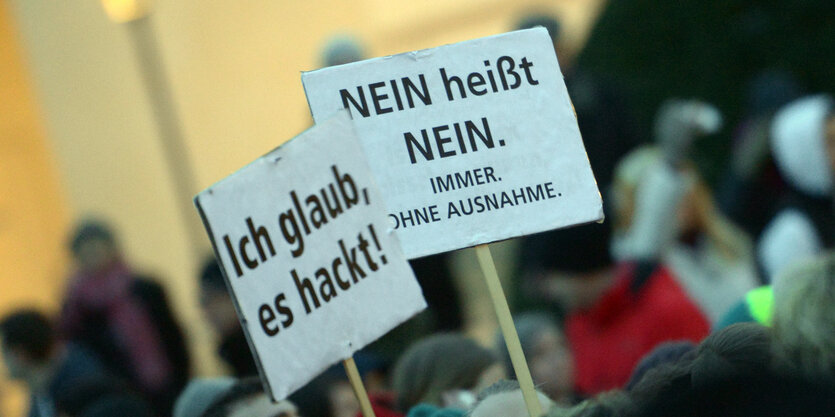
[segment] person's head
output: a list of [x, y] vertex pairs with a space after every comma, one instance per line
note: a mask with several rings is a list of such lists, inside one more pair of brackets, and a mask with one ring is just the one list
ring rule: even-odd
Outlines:
[[20, 380], [31, 383], [34, 375], [50, 363], [54, 354], [56, 340], [52, 324], [48, 318], [40, 312], [26, 309], [11, 313], [0, 321], [0, 337], [3, 356], [10, 378]]
[[64, 417], [76, 417], [94, 415], [108, 415], [104, 410], [110, 409], [114, 403], [122, 403], [126, 407], [125, 411], [134, 410], [134, 415], [143, 416], [143, 412], [148, 410], [148, 406], [142, 402], [125, 382], [114, 377], [102, 374], [90, 375], [81, 378], [64, 381], [53, 387], [56, 393], [53, 399], [56, 415]]
[[692, 363], [691, 373], [693, 386], [697, 388], [723, 386], [740, 380], [755, 379], [765, 369], [771, 365], [771, 338], [768, 328], [755, 323], [736, 323], [710, 335], [699, 345]]
[[551, 39], [561, 67], [564, 71], [568, 70], [573, 59], [573, 55], [568, 49], [561, 34], [561, 24], [555, 17], [547, 13], [534, 13], [526, 15], [519, 19], [515, 26], [515, 30], [520, 30], [529, 29], [537, 27], [544, 27], [548, 32]]
[[[574, 378], [573, 359], [565, 337], [561, 330], [554, 321], [548, 315], [540, 313], [526, 313], [515, 316], [514, 322], [524, 354], [527, 360], [534, 383], [549, 397], [557, 401], [569, 400], [573, 393]], [[502, 359], [507, 375], [512, 376], [514, 372], [502, 334], [498, 332], [495, 341], [498, 356]]]
[[114, 234], [110, 227], [103, 221], [95, 219], [91, 219], [80, 222], [76, 227], [70, 238], [69, 246], [74, 259], [82, 271], [95, 272], [105, 268], [119, 258], [119, 251]]
[[775, 341], [774, 352], [780, 362], [794, 367], [805, 375], [835, 378], [835, 310], [835, 255], [831, 252], [812, 260], [794, 265], [782, 273], [774, 287], [774, 304], [773, 329]]
[[285, 400], [274, 403], [264, 391], [260, 380], [256, 377], [251, 377], [239, 381], [233, 386], [220, 398], [212, 404], [202, 416], [207, 417], [300, 417], [295, 405], [289, 401]]
[[832, 97], [822, 94], [798, 99], [781, 108], [775, 115], [771, 127], [771, 145], [774, 158], [782, 176], [795, 188], [811, 196], [823, 197], [831, 195], [833, 186], [833, 171], [835, 171], [835, 113]]
[[462, 406], [470, 406], [462, 400], [462, 392], [475, 392], [491, 384], [504, 376], [503, 369], [492, 352], [466, 337], [458, 334], [441, 334], [428, 337], [414, 344], [405, 351], [395, 365], [392, 378], [392, 387], [397, 394], [396, 406], [401, 412], [405, 413], [418, 403], [427, 403], [439, 406], [448, 406], [444, 398], [453, 399]]
[[[628, 406], [631, 412], [625, 415], [651, 416], [691, 416], [695, 415], [693, 406], [694, 396], [691, 383], [691, 375], [692, 361], [684, 360], [675, 363], [658, 366], [648, 371], [645, 375], [633, 388], [629, 393]], [[579, 414], [582, 415], [624, 415], [618, 413], [611, 414]]]
[[633, 388], [650, 370], [663, 365], [673, 364], [681, 360], [688, 360], [695, 356], [697, 346], [689, 341], [678, 341], [676, 342], [666, 342], [659, 345], [641, 359], [641, 360], [635, 367], [626, 386], [627, 391]]
[[612, 272], [614, 263], [609, 250], [611, 233], [610, 220], [600, 223], [595, 223], [528, 236], [523, 239], [519, 258], [523, 271], [523, 278], [531, 296], [569, 311], [588, 307], [594, 304], [606, 289], [610, 287], [613, 277]]
[[345, 64], [358, 61], [364, 59], [365, 53], [364, 48], [360, 41], [351, 35], [341, 34], [343, 35], [335, 35], [326, 42], [322, 55], [322, 62], [325, 67]]
[[206, 260], [202, 267], [199, 279], [199, 295], [201, 308], [206, 318], [216, 333], [221, 336], [227, 335], [237, 331], [240, 326], [234, 305], [226, 286], [222, 272], [216, 259], [212, 256]]
[[[529, 415], [525, 401], [519, 383], [513, 380], [500, 380], [479, 392], [476, 399], [476, 403], [471, 407], [468, 413], [468, 417], [528, 417]], [[555, 403], [546, 395], [541, 392], [537, 391], [536, 394], [543, 411], [549, 410]]]

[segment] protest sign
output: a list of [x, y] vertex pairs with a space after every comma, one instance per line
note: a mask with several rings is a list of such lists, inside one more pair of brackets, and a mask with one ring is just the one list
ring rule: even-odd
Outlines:
[[544, 28], [535, 28], [419, 51], [358, 62], [304, 73], [302, 79], [313, 117], [320, 122], [344, 107], [351, 111], [360, 140], [385, 200], [390, 223], [395, 227], [407, 257], [413, 258], [602, 219], [602, 205], [550, 37]]
[[382, 201], [346, 110], [258, 159], [197, 195], [195, 201], [235, 301], [237, 310], [262, 376], [275, 400], [284, 398], [335, 362], [349, 358], [355, 352], [423, 309], [425, 305], [420, 288], [387, 221]]

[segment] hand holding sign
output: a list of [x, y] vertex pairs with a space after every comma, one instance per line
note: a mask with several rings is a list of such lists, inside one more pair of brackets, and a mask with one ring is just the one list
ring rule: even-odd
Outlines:
[[255, 161], [199, 194], [195, 200], [236, 303], [236, 307], [262, 375], [275, 399], [284, 398], [338, 360], [350, 358], [352, 354], [424, 308], [421, 291], [393, 233], [387, 225], [383, 204], [361, 151], [347, 112], [343, 112]]

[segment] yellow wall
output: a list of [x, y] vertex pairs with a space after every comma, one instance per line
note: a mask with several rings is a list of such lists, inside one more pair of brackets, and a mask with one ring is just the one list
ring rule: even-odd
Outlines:
[[[65, 197], [61, 190], [50, 147], [46, 140], [40, 112], [34, 98], [31, 82], [23, 61], [19, 41], [13, 29], [13, 22], [5, 3], [0, 3], [0, 317], [15, 308], [33, 305], [53, 312], [56, 307], [66, 263], [63, 250], [63, 236], [66, 230], [68, 218]], [[0, 411], [20, 408], [24, 399], [22, 389], [0, 379]]]
[[[68, 219], [90, 212], [109, 217], [121, 233], [123, 246], [132, 264], [163, 279], [196, 352], [198, 370], [204, 375], [218, 372], [210, 335], [200, 317], [196, 304], [194, 275], [198, 261], [190, 254], [187, 233], [175, 199], [191, 200], [191, 195], [177, 195], [160, 146], [126, 25], [109, 22], [99, 1], [3, 0], [0, 46], [3, 90], [0, 113], [3, 134], [0, 149], [0, 259], [5, 260], [0, 288], [0, 307], [7, 308], [9, 300], [31, 297], [49, 308], [56, 304], [58, 284], [66, 268], [61, 247]], [[164, 69], [169, 74], [198, 188], [204, 188], [308, 127], [311, 122], [300, 81], [300, 71], [318, 68], [320, 47], [332, 34], [350, 32], [366, 42], [370, 56], [386, 55], [508, 31], [527, 9], [551, 10], [562, 18], [568, 47], [580, 46], [604, 0], [503, 1], [495, 0], [424, 1], [366, 0], [254, 0], [243, 2], [209, 2], [202, 0], [156, 0], [150, 22], [160, 44]], [[40, 122], [27, 77], [32, 79], [45, 123]], [[9, 29], [7, 11], [12, 13], [19, 40]], [[24, 72], [16, 45], [22, 45], [28, 72]], [[20, 271], [9, 277], [8, 261]], [[35, 277], [22, 283], [18, 276]], [[59, 191], [55, 166], [61, 179]], [[42, 142], [46, 131], [49, 147]]]

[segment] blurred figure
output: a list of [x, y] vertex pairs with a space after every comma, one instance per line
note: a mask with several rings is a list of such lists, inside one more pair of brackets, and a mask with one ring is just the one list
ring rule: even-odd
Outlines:
[[[479, 392], [475, 403], [468, 412], [468, 417], [529, 417], [529, 415], [519, 383], [513, 380], [501, 380]], [[551, 409], [555, 404], [548, 396], [541, 392], [537, 391], [536, 393], [542, 409], [544, 411]]]
[[[613, 261], [609, 251], [611, 222], [583, 226], [564, 231], [560, 239], [541, 241], [540, 260], [531, 263], [539, 266], [539, 274], [527, 277], [534, 285], [531, 291], [564, 306], [568, 311], [565, 329], [575, 360], [575, 387], [579, 395], [589, 395], [623, 386], [627, 382], [634, 367], [642, 357], [660, 343], [673, 340], [700, 341], [709, 331], [709, 319], [682, 286], [679, 278], [667, 265], [666, 256], [683, 231], [677, 224], [693, 224], [698, 217], [682, 214], [682, 220], [676, 214], [687, 191], [688, 177], [684, 174], [690, 147], [697, 136], [717, 129], [722, 119], [712, 107], [694, 101], [670, 101], [659, 112], [656, 135], [660, 150], [632, 191], [615, 188], [617, 241], [612, 243], [617, 260]], [[728, 291], [726, 281], [736, 282], [736, 276], [717, 278], [699, 270], [706, 255], [697, 244], [694, 248], [685, 247], [684, 258], [693, 268], [692, 275], [683, 276], [702, 285], [701, 300], [708, 304], [713, 296], [724, 297], [727, 304], [744, 292], [744, 288], [729, 296], [715, 292]], [[715, 251], [727, 251], [734, 255], [739, 253], [734, 240], [705, 236], [708, 232], [702, 228], [700, 242], [707, 245], [712, 239], [718, 247]], [[715, 233], [721, 234], [722, 228], [717, 226]], [[715, 270], [723, 271], [721, 264]]]
[[697, 345], [688, 341], [681, 342], [666, 342], [659, 345], [649, 353], [643, 357], [633, 370], [631, 377], [625, 388], [628, 392], [633, 389], [650, 370], [667, 365], [672, 365], [680, 361], [692, 359], [696, 352]]
[[833, 171], [835, 167], [835, 115], [832, 98], [826, 95], [816, 95], [795, 100], [778, 111], [771, 126], [771, 147], [777, 166], [791, 189], [782, 203], [783, 207], [765, 228], [757, 244], [757, 256], [764, 280], [767, 285], [750, 291], [743, 299], [727, 312], [720, 325], [724, 326], [736, 322], [754, 321], [770, 325], [774, 299], [773, 289], [767, 284], [776, 283], [783, 270], [799, 260], [818, 254], [824, 249], [835, 247], [835, 216], [833, 212]]
[[261, 382], [258, 378], [253, 377], [240, 380], [211, 405], [207, 411], [201, 416], [206, 417], [300, 417], [296, 407], [292, 402], [285, 400], [279, 401], [274, 403], [264, 391]]
[[699, 136], [717, 131], [721, 122], [721, 117], [716, 109], [709, 105], [695, 101], [670, 100], [660, 109], [656, 123], [657, 147], [645, 147], [632, 153], [619, 164], [613, 189], [617, 229], [613, 249], [619, 259], [658, 259], [670, 268], [679, 283], [713, 323], [717, 322], [743, 295], [757, 284], [756, 272], [752, 244], [746, 234], [719, 212], [708, 188], [701, 179], [688, 156], [694, 140]]
[[745, 234], [719, 212], [708, 188], [701, 179], [688, 156], [695, 137], [717, 131], [722, 119], [716, 109], [709, 105], [695, 101], [670, 100], [660, 109], [656, 123], [657, 147], [645, 147], [630, 154], [618, 165], [613, 193], [617, 231], [613, 249], [619, 259], [642, 259], [657, 258], [671, 268], [677, 280], [712, 322], [716, 322], [741, 297], [757, 284], [752, 244]]
[[19, 310], [7, 316], [0, 321], [0, 339], [2, 339], [2, 355], [11, 379], [21, 381], [30, 392], [29, 417], [51, 417], [56, 415], [56, 396], [72, 387], [85, 379], [103, 375], [105, 371], [93, 354], [78, 346], [63, 343], [57, 340], [52, 324], [48, 318], [35, 310]]
[[796, 265], [783, 272], [785, 275], [774, 286], [774, 315], [775, 353], [783, 366], [798, 370], [802, 375], [815, 378], [827, 378], [835, 382], [835, 313], [835, 253], [830, 252], [825, 255]]
[[[573, 359], [564, 334], [554, 321], [547, 315], [540, 313], [525, 313], [514, 316], [514, 323], [519, 337], [523, 352], [526, 358], [534, 384], [549, 398], [563, 405], [571, 405], [574, 401], [574, 380]], [[502, 359], [507, 375], [511, 376], [515, 374], [502, 334], [498, 332], [495, 343], [497, 355]]]
[[78, 225], [70, 240], [70, 248], [77, 265], [77, 272], [69, 279], [59, 327], [64, 337], [89, 348], [100, 357], [108, 369], [127, 380], [151, 401], [156, 411], [162, 415], [170, 415], [172, 403], [189, 378], [189, 358], [182, 333], [173, 315], [163, 288], [152, 280], [135, 274], [124, 261], [113, 232], [101, 221], [91, 220]]
[[213, 329], [219, 340], [217, 351], [218, 355], [230, 368], [234, 377], [258, 376], [258, 371], [243, 330], [240, 324], [231, 296], [227, 289], [220, 267], [212, 255], [203, 265], [199, 279], [199, 289], [200, 305], [204, 315]]
[[156, 416], [148, 403], [129, 388], [124, 382], [109, 376], [94, 376], [89, 378], [85, 378], [61, 390], [55, 400], [56, 408], [55, 416], [70, 417], [117, 416], [122, 417], [146, 417]]
[[418, 342], [405, 351], [395, 365], [392, 377], [392, 386], [397, 396], [396, 404], [399, 411], [405, 414], [421, 402], [437, 407], [446, 407], [466, 410], [473, 404], [476, 392], [504, 377], [504, 372], [493, 353], [470, 339], [458, 334], [441, 334], [428, 337]]
[[786, 187], [777, 170], [770, 148], [770, 128], [774, 115], [778, 109], [801, 96], [802, 90], [794, 76], [790, 73], [777, 69], [767, 69], [756, 74], [749, 82], [746, 88], [746, 114], [734, 131], [734, 140], [729, 171], [721, 182], [717, 199], [722, 209], [735, 223], [739, 225], [751, 236], [758, 237], [778, 207], [779, 201]]
[[343, 34], [332, 36], [326, 43], [322, 53], [321, 61], [324, 67], [347, 64], [365, 59], [366, 51], [360, 40], [351, 35]]

